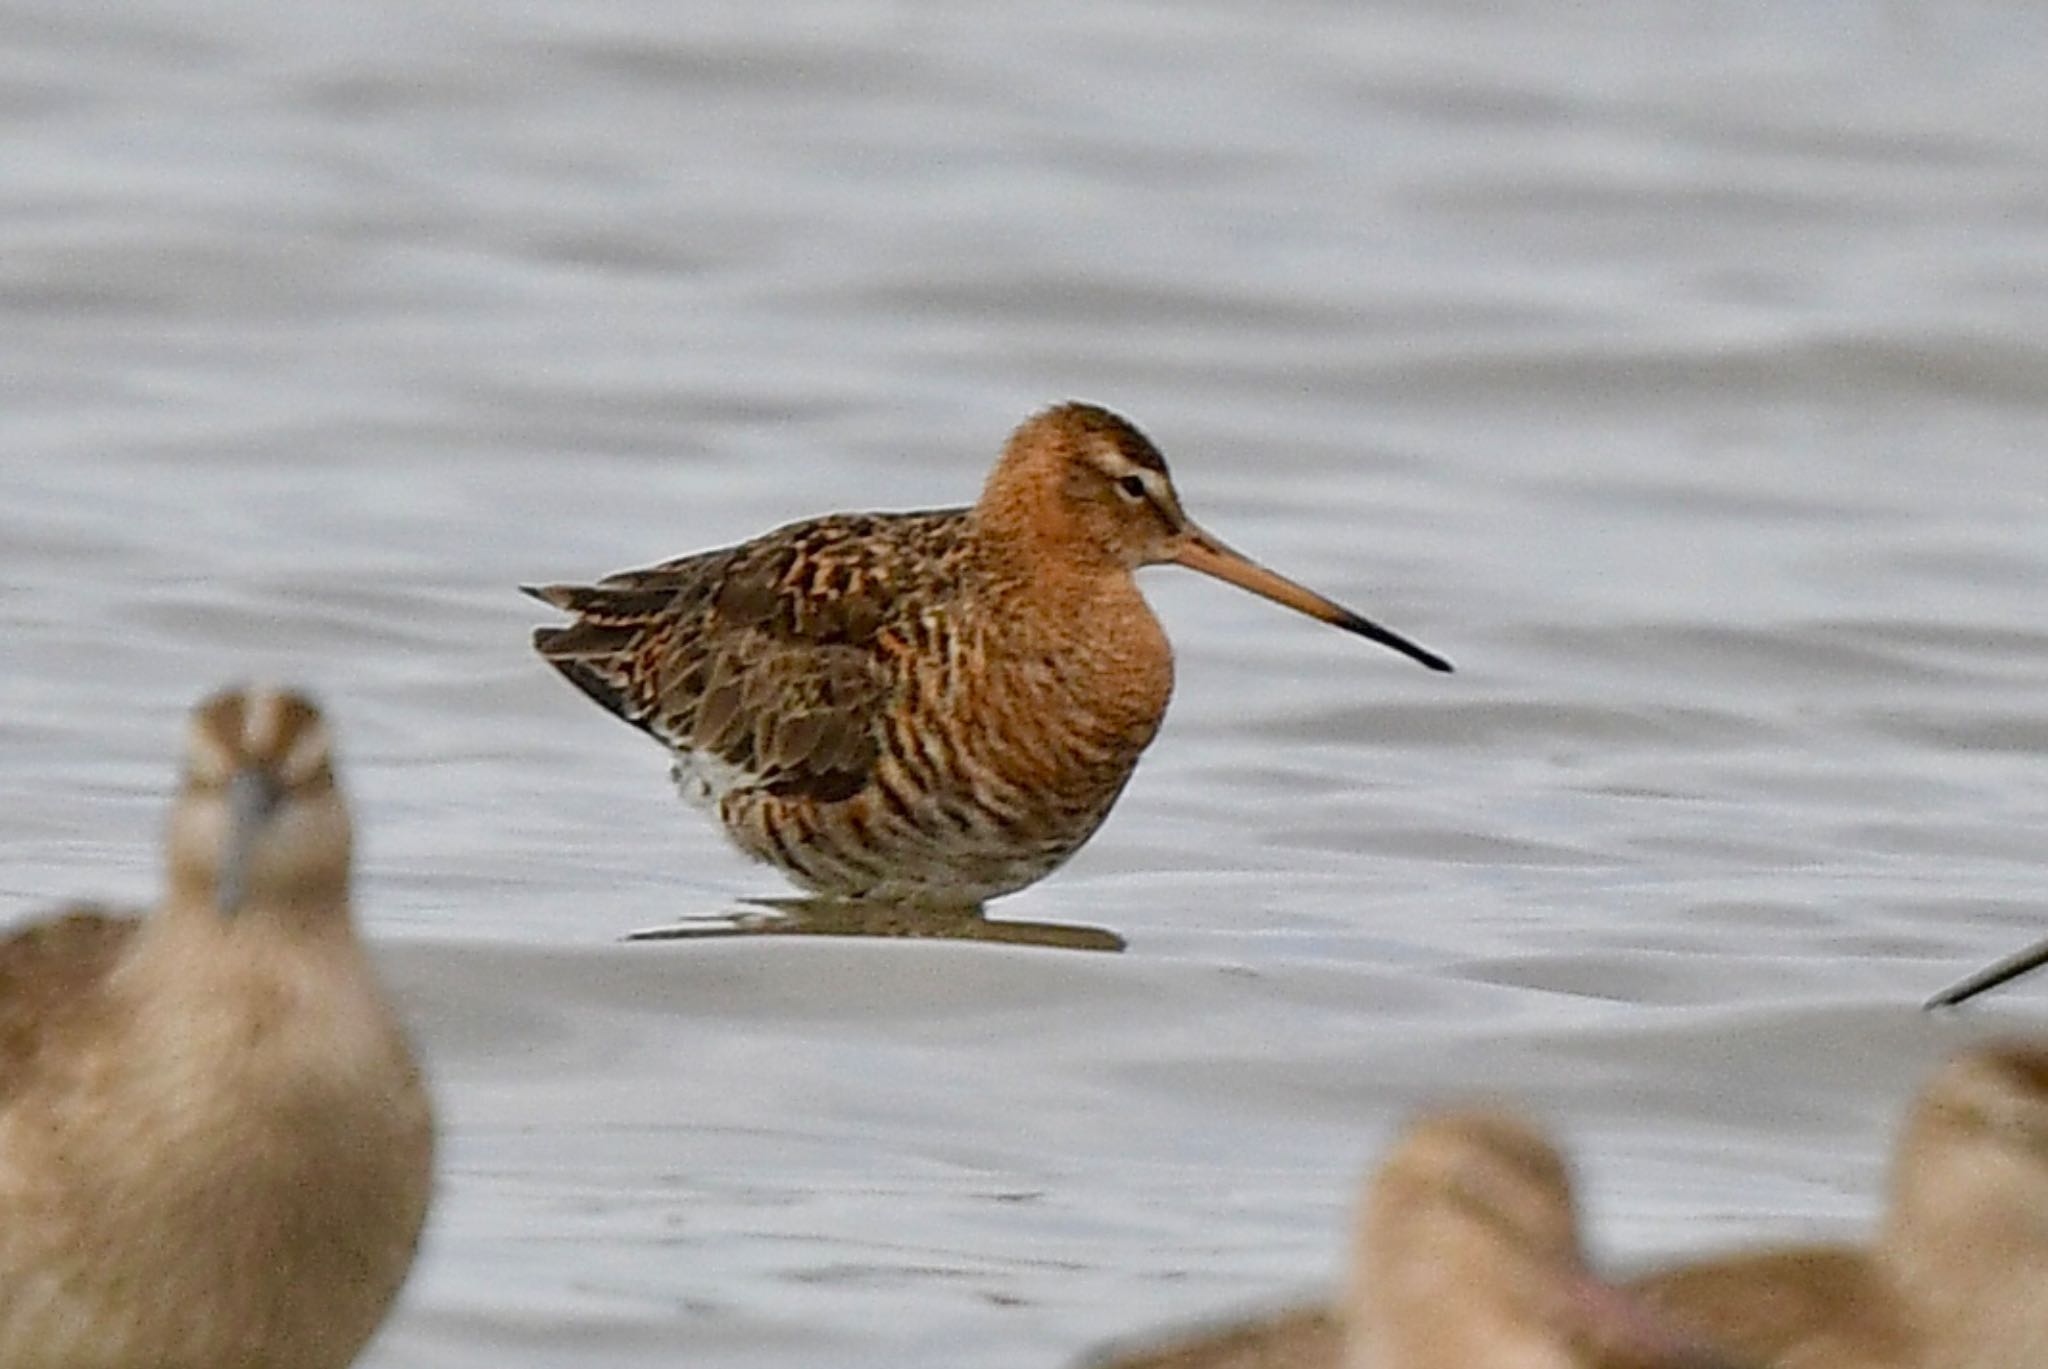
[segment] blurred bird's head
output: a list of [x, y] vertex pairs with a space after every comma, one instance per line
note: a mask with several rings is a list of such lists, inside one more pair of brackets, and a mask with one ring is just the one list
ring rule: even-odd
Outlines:
[[347, 907], [351, 838], [350, 821], [334, 775], [328, 735], [318, 708], [301, 693], [264, 686], [224, 690], [196, 706], [188, 728], [183, 783], [171, 812], [168, 853], [172, 899], [181, 906], [204, 905], [228, 920], [252, 913], [314, 914]]

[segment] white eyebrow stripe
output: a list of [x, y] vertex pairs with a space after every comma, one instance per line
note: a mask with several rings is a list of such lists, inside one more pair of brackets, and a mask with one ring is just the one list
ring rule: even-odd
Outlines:
[[1104, 476], [1112, 480], [1118, 480], [1134, 475], [1142, 481], [1148, 491], [1157, 496], [1161, 491], [1171, 491], [1170, 479], [1162, 472], [1135, 460], [1126, 454], [1113, 448], [1103, 448], [1096, 453], [1094, 463]]

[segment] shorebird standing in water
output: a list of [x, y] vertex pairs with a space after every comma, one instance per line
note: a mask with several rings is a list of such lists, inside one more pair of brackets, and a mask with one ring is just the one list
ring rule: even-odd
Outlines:
[[296, 693], [228, 691], [201, 704], [190, 722], [183, 787], [169, 815], [166, 895], [146, 920], [78, 910], [0, 940], [0, 1364], [16, 1369], [332, 1369], [349, 1364], [384, 1317], [413, 1261], [431, 1190], [432, 1127], [427, 1096], [407, 1043], [350, 921], [350, 826], [317, 710]]
[[1038, 881], [1070, 857], [1102, 822], [1158, 728], [1173, 685], [1172, 650], [1133, 578], [1139, 567], [1170, 562], [1199, 570], [1446, 671], [1446, 660], [1232, 551], [1186, 516], [1158, 450], [1130, 422], [1094, 405], [1067, 403], [1037, 414], [1014, 432], [975, 506], [934, 512], [832, 515], [789, 525], [739, 545], [610, 576], [593, 586], [551, 585], [526, 591], [577, 619], [535, 631], [535, 649], [585, 694], [669, 747], [683, 795], [711, 809], [733, 842], [818, 896], [970, 907]]
[[1999, 1369], [2048, 1364], [2048, 1050], [2038, 1044], [2013, 1042], [1967, 1050], [1941, 1068], [1911, 1107], [1892, 1162], [1889, 1208], [1873, 1245], [1805, 1245], [1731, 1255], [1654, 1274], [1633, 1285], [1645, 1301], [1743, 1353], [1799, 1369]]

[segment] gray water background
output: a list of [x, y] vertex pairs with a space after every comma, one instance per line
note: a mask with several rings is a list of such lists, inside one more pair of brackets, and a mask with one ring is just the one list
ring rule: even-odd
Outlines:
[[[1972, 964], [2042, 935], [2048, 775], [2048, 11], [2029, 4], [898, 4], [4, 3], [0, 42], [0, 918], [84, 894], [146, 902], [183, 709], [220, 681], [261, 675], [315, 686], [336, 717], [362, 834], [360, 907], [428, 1053], [445, 1120], [444, 1176], [426, 1253], [371, 1365], [1058, 1366], [1101, 1339], [1317, 1288], [1334, 1273], [1355, 1176], [1413, 1106], [1473, 1093], [1520, 1100], [1573, 1147], [1600, 1248], [1621, 1263], [1754, 1237], [1859, 1232], [1874, 1208], [1889, 1127], [1924, 1069], [1963, 1040], [2042, 1024], [2043, 984], [1943, 1020], [1915, 1004]], [[1223, 537], [1456, 659], [1448, 679], [1178, 570], [1145, 579], [1179, 650], [1180, 688], [1163, 734], [1096, 842], [997, 916], [1114, 928], [1122, 956], [959, 943], [777, 937], [623, 946], [617, 936], [783, 890], [670, 797], [659, 751], [570, 692], [529, 654], [522, 581], [579, 578], [725, 542], [824, 509], [964, 503], [1015, 420], [1068, 395], [1125, 410], [1167, 451], [1188, 506]]]

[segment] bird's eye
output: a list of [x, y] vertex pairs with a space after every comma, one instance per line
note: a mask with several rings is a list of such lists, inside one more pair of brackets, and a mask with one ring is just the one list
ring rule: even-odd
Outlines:
[[1135, 501], [1144, 499], [1147, 493], [1144, 481], [1137, 475], [1126, 475], [1116, 482], [1121, 493], [1128, 499]]

